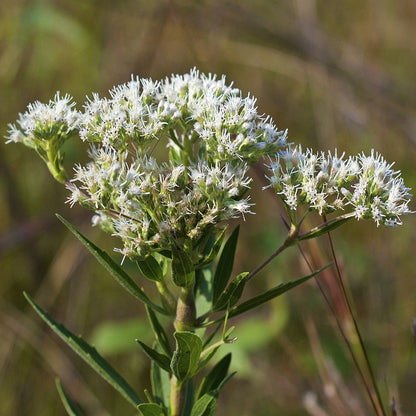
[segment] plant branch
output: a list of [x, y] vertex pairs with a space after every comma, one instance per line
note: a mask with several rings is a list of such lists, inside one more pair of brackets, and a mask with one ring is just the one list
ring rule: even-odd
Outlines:
[[282, 245], [270, 256], [262, 263], [258, 266], [252, 271], [249, 274], [246, 279], [247, 282], [257, 274], [265, 267], [276, 257], [280, 254], [287, 248], [294, 244], [296, 242], [298, 230], [295, 226], [292, 226], [292, 227], [289, 232], [288, 235]]

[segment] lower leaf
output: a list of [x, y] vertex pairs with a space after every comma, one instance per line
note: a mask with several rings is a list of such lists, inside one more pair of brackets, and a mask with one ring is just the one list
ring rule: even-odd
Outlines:
[[138, 395], [122, 376], [99, 354], [95, 348], [91, 346], [84, 340], [80, 337], [76, 336], [63, 325], [58, 323], [39, 307], [29, 295], [24, 292], [24, 295], [29, 303], [38, 314], [62, 340], [66, 342], [69, 346], [103, 378], [112, 386], [129, 402], [136, 408], [142, 402]]
[[142, 416], [165, 416], [165, 412], [164, 411], [159, 405], [152, 403], [144, 403], [137, 406]]

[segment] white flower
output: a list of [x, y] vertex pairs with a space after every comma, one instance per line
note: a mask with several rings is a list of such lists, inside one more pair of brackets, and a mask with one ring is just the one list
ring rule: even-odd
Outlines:
[[[113, 88], [105, 98], [94, 93], [86, 101], [81, 112], [76, 112], [70, 96], [57, 96], [49, 104], [33, 103], [28, 108], [28, 112], [20, 116], [17, 126], [11, 125], [8, 141], [21, 142], [38, 150], [36, 139], [41, 131], [43, 142], [53, 141], [52, 150], [58, 149], [51, 160], [44, 160], [54, 169], [61, 157], [59, 151], [64, 139], [77, 132], [81, 140], [90, 142], [89, 163], [75, 166], [74, 177], [69, 183], [60, 168], [53, 174], [67, 184], [71, 192], [68, 202], [72, 207], [76, 202], [96, 212], [92, 222], [123, 241], [123, 247], [118, 249], [125, 257], [142, 258], [154, 251], [168, 250], [175, 246], [200, 251], [198, 246], [222, 221], [251, 214], [249, 199], [245, 192], [250, 188], [252, 179], [248, 174], [248, 167], [265, 156], [271, 156], [286, 148], [287, 132], [278, 130], [271, 118], [258, 113], [255, 98], [246, 96], [224, 78], [202, 73], [193, 68], [188, 74], [173, 75], [161, 81], [135, 77], [128, 82]], [[163, 146], [169, 156], [162, 156], [164, 162], [158, 162], [151, 154], [163, 154]], [[49, 155], [52, 148], [44, 147], [41, 155]]]
[[297, 210], [300, 205], [305, 205], [322, 215], [336, 211], [346, 211], [351, 213], [356, 219], [371, 218], [378, 224], [393, 225], [401, 224], [400, 216], [411, 212], [408, 207], [411, 197], [409, 189], [405, 187], [399, 171], [392, 171], [393, 164], [388, 164], [382, 156], [372, 151], [369, 157], [363, 154], [345, 159], [344, 154], [338, 156], [336, 150], [334, 154], [314, 153], [309, 148], [305, 152], [299, 147], [281, 152], [275, 159], [271, 159], [267, 166], [271, 174], [266, 177], [271, 184], [266, 187], [272, 187], [283, 200], [290, 210]]

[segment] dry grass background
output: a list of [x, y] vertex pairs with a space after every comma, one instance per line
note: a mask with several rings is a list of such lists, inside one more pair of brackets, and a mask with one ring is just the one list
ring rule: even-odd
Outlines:
[[[48, 101], [57, 90], [73, 95], [79, 103], [93, 91], [105, 94], [113, 85], [127, 81], [131, 74], [157, 79], [198, 66], [201, 71], [224, 74], [242, 90], [257, 97], [262, 112], [272, 115], [279, 128], [288, 128], [290, 140], [318, 150], [335, 149], [352, 153], [377, 149], [401, 169], [408, 185], [416, 189], [416, 3], [412, 0], [348, 0], [342, 3], [319, 0], [161, 1], [3, 0], [0, 5], [0, 135], [31, 100]], [[90, 415], [132, 415], [114, 392], [71, 353], [32, 313], [22, 297], [23, 289], [73, 331], [101, 343], [105, 354], [140, 392], [148, 386], [148, 362], [135, 345], [120, 343], [112, 323], [129, 322], [123, 333], [147, 337], [141, 321], [144, 310], [129, 299], [55, 219], [55, 211], [70, 219], [101, 245], [111, 250], [111, 241], [96, 230], [89, 229], [89, 213], [65, 206], [66, 191], [50, 178], [40, 159], [22, 147], [0, 144], [0, 415], [64, 415], [53, 384], [57, 374]], [[330, 313], [316, 285], [311, 283], [236, 323], [235, 365], [240, 373], [225, 387], [219, 406], [219, 415], [286, 415], [340, 416], [372, 414], [363, 388], [357, 377]], [[356, 311], [384, 402], [395, 401], [398, 415], [416, 415], [416, 349], [410, 326], [416, 314], [415, 246], [415, 218], [408, 217], [400, 229], [377, 229], [374, 224], [360, 222], [333, 234], [336, 252], [353, 297]], [[279, 219], [280, 208], [267, 193], [257, 192], [257, 215], [246, 219], [236, 270], [251, 269], [278, 245], [284, 229]], [[248, 290], [254, 293], [283, 280], [295, 278], [307, 269], [296, 250], [274, 263]], [[323, 265], [330, 257], [326, 239], [304, 248], [309, 259]], [[322, 278], [347, 331], [350, 323], [331, 283], [333, 277], [330, 273]], [[68, 159], [83, 157], [83, 145], [67, 146]], [[103, 331], [110, 331], [112, 344], [104, 339]]]

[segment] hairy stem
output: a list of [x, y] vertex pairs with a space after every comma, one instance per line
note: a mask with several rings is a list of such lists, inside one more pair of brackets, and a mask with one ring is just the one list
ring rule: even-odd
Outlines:
[[185, 401], [186, 390], [184, 384], [179, 382], [175, 375], [172, 375], [171, 379], [170, 392], [170, 416], [181, 416]]
[[196, 312], [194, 297], [193, 289], [193, 285], [181, 288], [176, 308], [176, 316], [174, 324], [176, 331], [191, 331], [195, 328]]
[[[193, 289], [193, 285], [181, 288], [176, 308], [176, 316], [174, 326], [176, 331], [191, 331], [195, 329], [196, 321], [196, 310]], [[182, 414], [186, 393], [186, 383], [180, 382], [175, 375], [172, 375], [170, 389], [170, 416], [181, 416]]]

